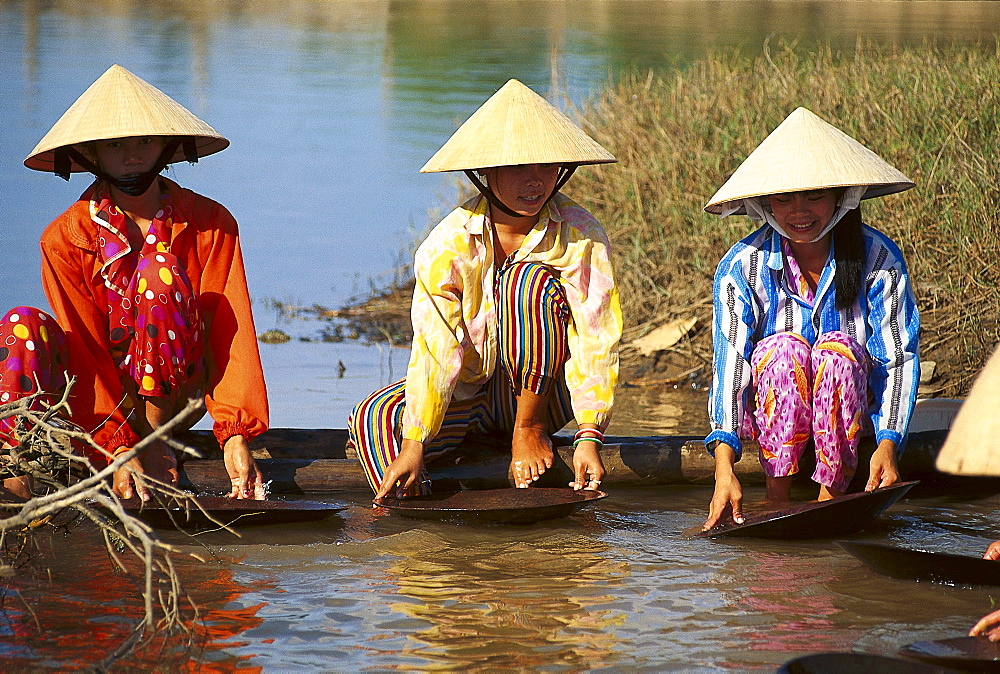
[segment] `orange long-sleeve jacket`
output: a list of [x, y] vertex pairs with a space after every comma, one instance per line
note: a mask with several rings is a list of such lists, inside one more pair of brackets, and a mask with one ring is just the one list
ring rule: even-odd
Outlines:
[[[205, 405], [214, 422], [214, 433], [221, 446], [235, 434], [251, 439], [267, 430], [269, 419], [268, 403], [235, 219], [222, 205], [160, 177], [174, 211], [169, 250], [183, 263], [199, 302], [202, 319], [206, 327], [205, 357], [208, 376]], [[96, 187], [96, 182], [65, 212], [48, 226], [41, 237], [42, 283], [50, 305], [70, 344], [70, 373], [77, 377], [71, 400], [74, 421], [94, 436], [95, 441], [110, 453], [121, 447], [131, 447], [140, 439], [125, 420], [129, 410], [123, 409], [124, 390], [111, 354], [108, 324], [108, 294], [100, 269], [98, 250], [98, 225], [91, 220], [89, 204]]]

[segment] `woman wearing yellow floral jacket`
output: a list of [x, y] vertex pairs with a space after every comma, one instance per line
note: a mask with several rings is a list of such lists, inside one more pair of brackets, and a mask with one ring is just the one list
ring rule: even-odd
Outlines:
[[428, 493], [430, 486], [424, 463], [455, 449], [469, 430], [511, 433], [513, 474], [518, 487], [527, 487], [553, 464], [551, 434], [575, 418], [574, 489], [597, 488], [604, 474], [599, 452], [613, 404], [622, 320], [606, 234], [590, 213], [558, 191], [578, 165], [615, 162], [612, 156], [542, 98], [516, 80], [511, 80], [484, 104], [421, 170], [425, 172], [464, 170], [481, 193], [449, 214], [418, 248], [414, 265], [416, 280], [412, 310], [414, 340], [406, 378], [372, 394], [355, 408], [348, 423], [351, 438], [376, 496]]

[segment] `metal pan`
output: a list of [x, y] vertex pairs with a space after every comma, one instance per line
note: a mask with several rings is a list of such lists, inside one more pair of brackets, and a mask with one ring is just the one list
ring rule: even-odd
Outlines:
[[857, 653], [821, 653], [797, 658], [785, 663], [777, 670], [778, 674], [858, 674], [862, 672], [877, 672], [881, 674], [931, 674], [947, 671], [942, 668], [919, 662], [890, 657]]
[[898, 655], [953, 669], [984, 672], [991, 671], [1000, 671], [1000, 644], [978, 637], [959, 637], [941, 640], [918, 642], [901, 647]]
[[201, 511], [186, 499], [155, 499], [144, 503], [136, 497], [121, 501], [126, 511], [144, 521], [151, 526], [161, 528], [218, 528], [217, 524], [205, 515], [231, 527], [238, 527], [320, 521], [347, 507], [343, 504], [308, 501], [287, 501], [277, 500], [255, 501], [206, 496], [196, 496], [195, 500], [205, 512]]
[[510, 488], [448, 492], [401, 499], [393, 497], [385, 497], [372, 501], [375, 505], [384, 507], [404, 517], [429, 520], [454, 520], [477, 523], [526, 524], [567, 516], [589, 503], [607, 497], [606, 493], [593, 490], [576, 491], [568, 488], [543, 488], [534, 487], [526, 489]]
[[839, 545], [877, 572], [895, 578], [963, 585], [1000, 585], [1000, 561], [988, 560], [977, 557], [902, 548], [878, 543], [854, 541], [838, 541]]
[[868, 492], [850, 494], [826, 501], [812, 501], [782, 509], [755, 513], [745, 513], [745, 522], [741, 526], [732, 521], [720, 524], [709, 530], [695, 535], [699, 537], [748, 537], [790, 539], [805, 539], [832, 538], [854, 533], [868, 524], [893, 504], [919, 481], [909, 481]]

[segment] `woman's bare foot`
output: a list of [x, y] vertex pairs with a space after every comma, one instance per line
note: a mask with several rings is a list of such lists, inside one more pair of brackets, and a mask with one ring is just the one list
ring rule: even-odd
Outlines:
[[782, 477], [766, 477], [765, 481], [766, 485], [766, 503], [772, 507], [780, 507], [791, 503], [791, 496], [790, 496], [792, 480], [792, 476], [786, 476]]
[[554, 454], [550, 437], [544, 429], [535, 427], [518, 427], [513, 430], [511, 453], [512, 451], [511, 471], [516, 487], [525, 488], [538, 479], [547, 469], [553, 466]]
[[831, 500], [843, 495], [844, 492], [825, 485], [820, 485], [818, 499], [816, 500], [821, 501]]

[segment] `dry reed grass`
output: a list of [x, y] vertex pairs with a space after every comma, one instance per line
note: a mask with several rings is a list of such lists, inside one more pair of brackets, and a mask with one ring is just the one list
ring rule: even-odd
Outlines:
[[997, 342], [1000, 311], [1000, 156], [1000, 93], [1000, 49], [996, 46], [875, 47], [860, 42], [853, 53], [838, 53], [826, 47], [808, 51], [795, 45], [765, 46], [763, 55], [717, 54], [675, 71], [626, 74], [610, 84], [579, 112], [589, 133], [618, 157], [620, 164], [581, 171], [566, 190], [593, 211], [605, 226], [614, 245], [629, 338], [639, 337], [655, 326], [681, 316], [696, 315], [702, 326], [685, 348], [704, 359], [710, 351], [711, 292], [714, 267], [727, 249], [755, 226], [745, 217], [721, 219], [704, 213], [701, 207], [757, 144], [797, 106], [806, 107], [866, 145], [908, 175], [918, 186], [903, 194], [863, 202], [864, 220], [894, 238], [903, 250], [915, 282], [923, 323], [921, 349], [924, 359], [937, 361], [939, 376], [935, 394], [963, 395]]

